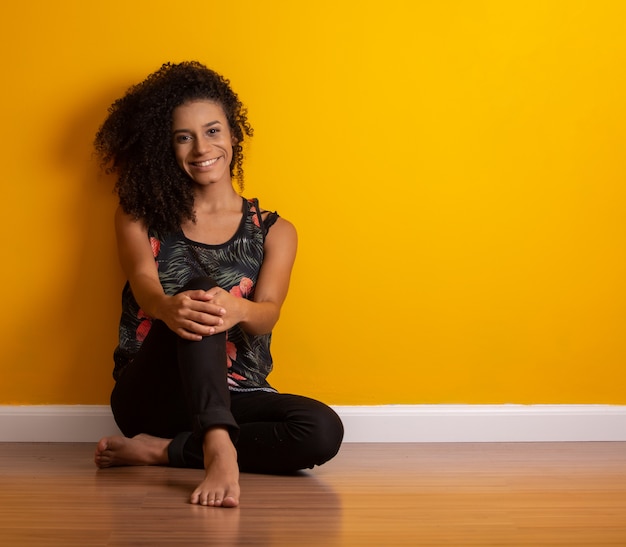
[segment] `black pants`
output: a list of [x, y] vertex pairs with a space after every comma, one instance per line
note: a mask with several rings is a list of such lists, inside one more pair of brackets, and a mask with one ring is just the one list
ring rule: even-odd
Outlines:
[[[158, 319], [153, 325], [138, 354], [117, 381], [111, 396], [111, 406], [116, 422], [123, 434], [129, 437], [142, 433], [172, 440], [168, 449], [170, 466], [203, 468], [203, 437], [206, 430], [217, 425], [228, 428], [237, 449], [239, 466], [242, 471], [269, 473], [287, 473], [325, 463], [338, 452], [343, 436], [343, 425], [334, 411], [322, 403], [303, 396], [260, 391], [244, 392], [230, 392], [227, 383], [226, 334], [205, 337], [200, 341], [188, 341], [179, 337]], [[182, 290], [200, 289], [208, 290], [216, 284], [207, 278], [193, 281]]]

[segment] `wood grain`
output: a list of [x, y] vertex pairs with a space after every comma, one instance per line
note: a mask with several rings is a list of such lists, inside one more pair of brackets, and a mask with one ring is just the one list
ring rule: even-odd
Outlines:
[[337, 458], [322, 468], [287, 477], [242, 474], [242, 503], [238, 510], [191, 506], [186, 500], [202, 476], [202, 471], [151, 467], [96, 469], [92, 461], [94, 445], [65, 443], [4, 443], [0, 445], [0, 546], [74, 546], [179, 545], [339, 546], [452, 545], [459, 546], [556, 545], [569, 546], [626, 546], [626, 443], [400, 444], [345, 444]]

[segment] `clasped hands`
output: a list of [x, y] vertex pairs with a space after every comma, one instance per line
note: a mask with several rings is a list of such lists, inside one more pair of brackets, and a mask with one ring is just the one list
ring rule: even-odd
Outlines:
[[243, 316], [244, 299], [237, 297], [218, 287], [214, 287], [209, 290], [188, 290], [172, 296], [165, 295], [158, 308], [158, 318], [165, 322], [168, 327], [182, 338], [193, 341], [200, 341], [202, 337], [220, 333], [226, 331], [241, 321]]

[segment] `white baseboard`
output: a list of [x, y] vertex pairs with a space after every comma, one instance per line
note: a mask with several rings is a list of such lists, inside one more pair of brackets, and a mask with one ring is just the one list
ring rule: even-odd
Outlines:
[[[626, 441], [626, 406], [592, 405], [385, 405], [381, 406], [333, 406], [343, 420], [345, 428], [345, 442], [534, 442], [557, 441]], [[0, 442], [95, 442], [102, 437], [119, 433], [108, 406], [84, 405], [53, 405], [49, 406], [0, 406]]]
[[344, 423], [346, 431], [345, 442], [536, 442], [559, 441], [626, 441], [626, 406], [594, 405], [392, 405], [364, 407], [336, 407]]

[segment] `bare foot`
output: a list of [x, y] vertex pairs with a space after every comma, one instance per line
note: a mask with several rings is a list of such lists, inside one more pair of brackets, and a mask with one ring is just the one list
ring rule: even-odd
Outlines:
[[104, 437], [98, 442], [94, 457], [96, 467], [103, 468], [118, 466], [168, 465], [167, 447], [172, 440], [155, 437], [145, 434], [140, 434], [132, 438], [118, 436]]
[[204, 450], [205, 478], [192, 494], [190, 500], [192, 504], [230, 508], [239, 506], [240, 489], [239, 484], [239, 473], [236, 450], [231, 440], [228, 432], [225, 428], [217, 427], [210, 430], [206, 433], [203, 446]]

